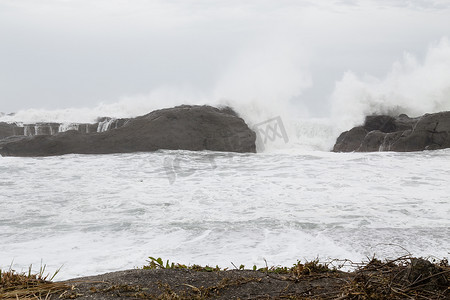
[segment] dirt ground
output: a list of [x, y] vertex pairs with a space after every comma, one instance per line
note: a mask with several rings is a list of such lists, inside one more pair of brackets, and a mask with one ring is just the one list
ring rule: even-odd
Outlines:
[[327, 299], [338, 299], [341, 293], [340, 288], [352, 280], [355, 275], [343, 273], [323, 274], [312, 275], [299, 279], [289, 275], [264, 273], [257, 271], [238, 270], [224, 271], [203, 272], [186, 269], [158, 269], [156, 270], [132, 270], [110, 273], [98, 276], [82, 278], [67, 282], [74, 287], [62, 296], [75, 297], [79, 299], [120, 299], [124, 298], [163, 299], [274, 299], [284, 298], [291, 299], [313, 297]]
[[283, 273], [243, 270], [200, 271], [189, 269], [139, 269], [117, 272], [96, 276], [76, 279], [64, 282], [71, 288], [56, 296], [65, 299], [223, 299], [450, 299], [450, 268], [446, 262], [440, 264], [432, 263], [426, 260], [413, 258], [408, 258], [395, 261], [385, 262], [374, 260], [355, 271], [347, 273], [334, 270], [326, 270], [297, 273], [291, 271]]

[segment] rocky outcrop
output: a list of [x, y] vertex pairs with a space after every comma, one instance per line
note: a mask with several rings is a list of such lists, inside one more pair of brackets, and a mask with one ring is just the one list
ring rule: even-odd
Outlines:
[[6, 137], [17, 135], [24, 135], [24, 128], [19, 126], [15, 124], [6, 123], [4, 122], [0, 122], [0, 139], [2, 139]]
[[384, 115], [370, 116], [366, 117], [364, 125], [355, 127], [350, 130], [343, 133], [339, 136], [333, 150], [335, 152], [347, 152], [396, 151], [400, 152], [430, 150], [450, 148], [450, 112], [439, 112], [441, 113], [426, 114], [417, 118], [411, 118], [403, 114], [397, 117], [393, 117]]
[[238, 152], [255, 152], [255, 146], [256, 134], [250, 130], [244, 121], [233, 112], [222, 110], [208, 106], [181, 106], [173, 108], [158, 110], [143, 116], [128, 120], [120, 127], [103, 132], [83, 133], [75, 130], [71, 130], [53, 135], [39, 135], [28, 137], [20, 137], [8, 138], [0, 141], [0, 154], [4, 156], [42, 156], [59, 155], [72, 153], [89, 154], [126, 153], [144, 151], [153, 151], [161, 149], [178, 150], [204, 150]]
[[51, 123], [41, 122], [30, 124], [23, 124], [0, 122], [0, 139], [12, 136], [52, 135], [71, 130], [79, 131], [81, 133], [103, 132], [109, 130], [118, 128], [124, 125], [129, 119], [120, 119], [104, 117], [98, 119], [96, 123], [57, 123], [53, 122]]

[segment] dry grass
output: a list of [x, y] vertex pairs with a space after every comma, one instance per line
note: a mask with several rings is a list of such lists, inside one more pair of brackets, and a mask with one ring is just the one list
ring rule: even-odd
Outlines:
[[366, 265], [362, 266], [355, 272], [355, 276], [353, 280], [343, 287], [343, 292], [344, 296], [340, 299], [373, 299], [377, 300], [386, 299], [423, 299], [427, 300], [436, 299], [450, 299], [450, 267], [447, 260], [435, 261], [430, 261], [425, 259], [406, 256], [397, 259], [384, 262], [374, 258]]
[[0, 299], [5, 300], [23, 300], [34, 299], [32, 300], [50, 299], [51, 295], [58, 293], [70, 288], [70, 287], [63, 283], [51, 282], [57, 274], [59, 270], [52, 276], [44, 275], [45, 270], [45, 266], [41, 267], [39, 273], [33, 275], [30, 267], [28, 273], [18, 273], [10, 268], [8, 271], [4, 271], [0, 270]]

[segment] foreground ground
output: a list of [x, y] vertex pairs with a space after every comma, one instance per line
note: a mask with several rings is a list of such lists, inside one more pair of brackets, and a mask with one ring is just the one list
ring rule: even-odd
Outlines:
[[62, 282], [48, 282], [42, 275], [16, 274], [11, 271], [2, 273], [0, 289], [0, 299], [450, 299], [450, 268], [446, 260], [432, 261], [408, 257], [404, 257], [396, 260], [382, 262], [375, 259], [364, 265], [358, 265], [354, 272], [341, 272], [327, 264], [321, 264], [317, 261], [296, 264], [292, 267], [274, 267], [255, 270], [245, 270], [243, 266], [234, 270], [222, 270], [215, 268], [164, 263], [159, 259], [152, 259], [149, 265], [144, 268], [110, 273], [91, 277], [80, 278]]

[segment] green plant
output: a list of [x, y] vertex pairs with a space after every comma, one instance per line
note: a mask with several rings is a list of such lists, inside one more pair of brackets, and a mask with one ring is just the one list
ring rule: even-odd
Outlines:
[[215, 271], [219, 271], [223, 270], [218, 266], [214, 267], [206, 266], [195, 265], [189, 266], [182, 264], [176, 263], [172, 263], [168, 260], [164, 263], [163, 259], [159, 257], [158, 258], [150, 257], [149, 256], [149, 260], [146, 261], [150, 264], [143, 266], [143, 269], [188, 269], [196, 271], [211, 272]]

